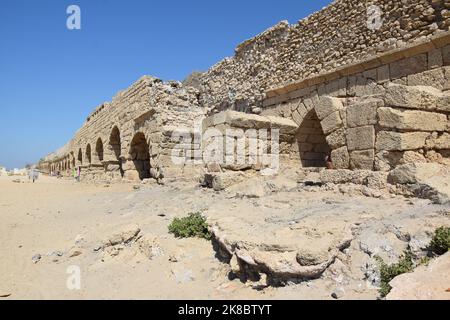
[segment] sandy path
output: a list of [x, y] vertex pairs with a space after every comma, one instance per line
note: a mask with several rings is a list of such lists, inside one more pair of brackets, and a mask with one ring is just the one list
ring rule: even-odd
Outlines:
[[[200, 188], [192, 181], [172, 182], [165, 186], [143, 185], [135, 191], [133, 184], [95, 185], [43, 176], [34, 184], [21, 177], [22, 183], [15, 183], [13, 177], [0, 177], [0, 278], [0, 299], [267, 299], [331, 299], [331, 294], [338, 286], [346, 286], [345, 299], [376, 299], [378, 290], [367, 285], [361, 268], [370, 257], [359, 248], [362, 241], [370, 246], [382, 246], [387, 237], [400, 253], [407, 244], [392, 233], [397, 229], [414, 232], [437, 225], [450, 223], [448, 217], [442, 214], [445, 208], [431, 205], [428, 200], [410, 200], [399, 197], [377, 199], [326, 191], [304, 191], [276, 192], [258, 199], [243, 198], [229, 192], [217, 192]], [[270, 287], [259, 291], [237, 280], [229, 281], [230, 266], [219, 261], [210, 241], [198, 239], [176, 239], [168, 233], [167, 227], [174, 217], [180, 217], [196, 211], [205, 212], [210, 222], [219, 221], [231, 237], [259, 242], [283, 240], [273, 236], [281, 230], [290, 231], [286, 235], [292, 236], [292, 222], [318, 224], [342, 219], [360, 223], [349, 251], [339, 258], [346, 263], [338, 262], [328, 269], [323, 278], [277, 288]], [[150, 259], [141, 252], [136, 244], [121, 247], [117, 255], [105, 250], [94, 250], [104, 241], [131, 224], [137, 224], [141, 230], [141, 235], [154, 237], [161, 252]], [[71, 290], [67, 287], [68, 269], [71, 265], [80, 268], [81, 290]], [[33, 264], [32, 257], [38, 253], [43, 257]], [[79, 255], [71, 257], [75, 250]]]
[[[224, 265], [214, 258], [214, 252], [209, 242], [195, 239], [177, 240], [167, 233], [167, 226], [171, 217], [170, 213], [164, 218], [156, 214], [162, 212], [183, 213], [188, 203], [170, 202], [171, 195], [162, 187], [153, 194], [153, 198], [162, 196], [157, 200], [133, 190], [132, 185], [119, 184], [108, 187], [80, 184], [71, 181], [42, 177], [34, 184], [21, 177], [22, 183], [13, 183], [11, 177], [1, 177], [0, 182], [0, 245], [0, 295], [11, 294], [10, 299], [31, 299], [126, 298], [140, 299], [145, 298], [228, 298], [228, 294], [241, 290], [248, 291], [242, 297], [255, 297], [255, 292], [240, 284], [229, 284], [224, 269]], [[91, 250], [101, 241], [122, 227], [131, 223], [138, 223], [142, 230], [158, 236], [165, 255], [151, 261], [131, 250], [125, 251], [119, 256], [102, 262], [100, 255]], [[74, 264], [81, 268], [82, 290], [68, 290], [66, 284], [68, 276], [66, 268]], [[79, 257], [68, 258], [69, 252], [73, 246], [81, 248], [82, 253]], [[65, 252], [58, 262], [53, 262], [49, 254], [56, 251]], [[31, 258], [36, 254], [42, 254], [42, 259], [34, 265]], [[178, 261], [174, 263], [167, 260], [169, 256], [176, 256]], [[81, 244], [76, 245], [75, 240], [81, 238]]]

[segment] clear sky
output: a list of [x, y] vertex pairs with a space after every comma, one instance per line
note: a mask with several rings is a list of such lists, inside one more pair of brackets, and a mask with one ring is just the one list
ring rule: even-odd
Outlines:
[[[63, 146], [83, 124], [87, 116], [97, 105], [110, 100], [118, 91], [126, 88], [143, 75], [153, 75], [165, 80], [183, 80], [192, 70], [205, 70], [225, 57], [232, 56], [236, 45], [254, 36], [282, 20], [293, 23], [330, 3], [330, 0], [157, 0], [86, 0], [82, 1], [50, 0], [1, 0], [0, 5], [0, 164], [9, 168], [22, 167], [27, 163], [37, 162], [41, 157]], [[71, 3], [81, 7], [81, 30], [68, 30], [66, 26], [67, 15], [66, 10]]]

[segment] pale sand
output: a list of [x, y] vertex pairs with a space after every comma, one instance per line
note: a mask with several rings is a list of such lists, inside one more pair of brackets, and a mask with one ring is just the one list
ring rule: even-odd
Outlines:
[[[0, 299], [332, 299], [331, 294], [338, 288], [345, 288], [343, 299], [377, 299], [378, 290], [366, 283], [362, 268], [371, 258], [360, 249], [360, 243], [367, 243], [369, 247], [384, 246], [384, 239], [389, 241], [398, 254], [409, 244], [392, 232], [408, 232], [412, 235], [450, 223], [450, 218], [441, 212], [449, 207], [431, 206], [428, 200], [410, 200], [399, 197], [388, 199], [377, 199], [326, 191], [305, 191], [275, 192], [259, 199], [241, 198], [230, 192], [216, 192], [198, 187], [194, 181], [177, 181], [164, 186], [144, 185], [135, 191], [132, 184], [95, 185], [41, 176], [34, 185], [25, 177], [19, 178], [23, 183], [12, 182], [18, 177], [0, 177]], [[319, 224], [333, 225], [344, 218], [349, 223], [358, 223], [351, 246], [319, 279], [281, 287], [258, 290], [251, 288], [251, 284], [229, 279], [230, 266], [218, 259], [210, 241], [199, 239], [175, 239], [166, 229], [174, 217], [181, 217], [196, 211], [204, 212], [210, 221], [219, 221], [231, 239], [240, 239], [244, 241], [279, 242], [286, 240], [272, 237], [280, 230], [286, 230], [286, 239], [290, 239], [294, 232], [302, 232]], [[130, 224], [138, 224], [142, 235], [155, 236], [162, 253], [150, 259], [141, 252], [136, 244], [124, 248], [116, 257], [102, 250], [94, 251], [100, 244]], [[67, 268], [74, 265], [81, 268], [81, 290], [69, 290], [66, 284], [68, 277]], [[291, 219], [307, 224], [300, 229], [291, 225]], [[56, 259], [48, 254], [61, 250], [63, 256]], [[43, 258], [34, 264], [31, 257], [40, 253]], [[70, 253], [75, 249], [81, 252], [80, 256], [70, 257]]]
[[[160, 193], [159, 202], [167, 203], [167, 209], [156, 209], [153, 200], [134, 190], [132, 184], [116, 184], [109, 187], [84, 184], [71, 181], [41, 176], [36, 183], [30, 183], [26, 177], [19, 178], [25, 183], [11, 182], [18, 177], [0, 177], [0, 270], [0, 296], [10, 296], [5, 299], [218, 299], [241, 298], [264, 298], [265, 294], [247, 287], [238, 281], [230, 282], [227, 277], [228, 267], [216, 259], [210, 242], [199, 239], [179, 240], [168, 234], [167, 227], [176, 211], [181, 215], [189, 205], [181, 202], [170, 202], [171, 196], [166, 187], [154, 186]], [[101, 260], [101, 254], [93, 252], [97, 244], [124, 226], [132, 223], [138, 223], [143, 232], [157, 235], [164, 252], [163, 256], [150, 260], [135, 250], [125, 250], [117, 257]], [[67, 267], [77, 264], [81, 269], [81, 290], [68, 290], [66, 284], [68, 276]], [[79, 234], [85, 239], [80, 245], [82, 253], [79, 257], [68, 258], [68, 253], [75, 244], [75, 239]], [[58, 262], [54, 262], [47, 254], [56, 251], [65, 252]], [[42, 255], [42, 259], [34, 265], [31, 258], [38, 253]], [[175, 256], [179, 262], [169, 262], [169, 256]], [[156, 214], [163, 211], [167, 213], [167, 217], [160, 217]], [[139, 200], [134, 199], [139, 195]]]

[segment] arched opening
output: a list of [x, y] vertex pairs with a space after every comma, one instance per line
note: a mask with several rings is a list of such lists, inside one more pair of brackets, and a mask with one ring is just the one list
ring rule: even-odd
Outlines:
[[111, 149], [115, 157], [118, 162], [120, 173], [122, 177], [124, 176], [124, 172], [122, 168], [122, 162], [120, 158], [121, 156], [121, 143], [120, 132], [117, 126], [114, 126], [110, 135], [109, 142], [110, 149]]
[[102, 138], [98, 138], [97, 142], [96, 143], [96, 150], [97, 160], [100, 162], [102, 162], [104, 158], [103, 151], [104, 153], [103, 147], [103, 143], [101, 139]]
[[149, 146], [147, 142], [144, 134], [139, 132], [134, 137], [132, 140], [129, 154], [134, 164], [136, 171], [138, 171], [140, 180], [146, 179], [151, 177], [150, 172], [150, 157]]
[[311, 110], [305, 117], [296, 134], [296, 141], [298, 145], [299, 156], [303, 167], [326, 167], [326, 158], [330, 155], [331, 149], [327, 143], [325, 134], [324, 134], [318, 117], [315, 110]]
[[82, 152], [81, 147], [78, 152], [78, 156], [77, 159], [80, 164], [84, 163], [83, 162]]
[[115, 126], [112, 130], [109, 143], [111, 148], [114, 153], [115, 157], [119, 160], [121, 153], [121, 145], [120, 132], [117, 126]]
[[88, 163], [91, 164], [91, 159], [92, 161], [91, 154], [91, 147], [89, 143], [86, 147], [86, 158]]

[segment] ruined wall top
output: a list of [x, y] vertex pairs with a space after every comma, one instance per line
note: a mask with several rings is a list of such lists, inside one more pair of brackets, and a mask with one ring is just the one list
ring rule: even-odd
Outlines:
[[246, 41], [237, 47], [234, 57], [225, 59], [214, 66], [201, 77], [201, 104], [215, 111], [230, 109], [247, 112], [260, 105], [268, 89], [274, 88], [324, 72], [329, 72], [337, 68], [364, 60], [379, 53], [386, 52], [415, 42], [444, 31], [448, 31], [450, 24], [450, 0], [410, 0], [406, 1], [392, 0], [365, 1], [357, 0], [336, 0], [330, 5], [293, 25], [283, 21], [252, 39]]

